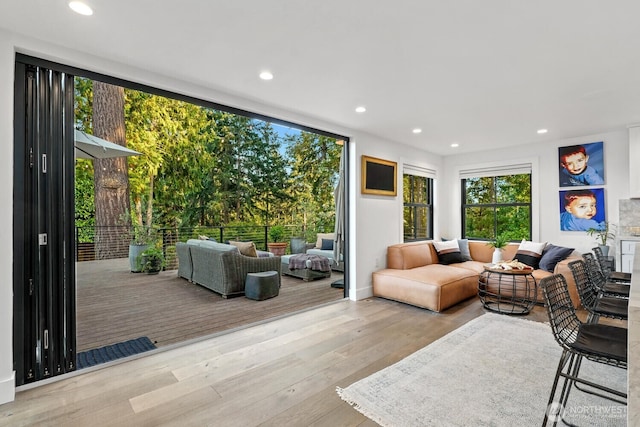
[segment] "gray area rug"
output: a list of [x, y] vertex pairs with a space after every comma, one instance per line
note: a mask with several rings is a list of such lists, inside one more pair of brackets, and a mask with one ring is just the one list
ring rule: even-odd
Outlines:
[[[397, 363], [371, 375], [345, 388], [337, 388], [339, 396], [364, 415], [383, 426], [536, 426], [542, 424], [554, 376], [561, 353], [560, 347], [554, 339], [549, 325], [508, 316], [489, 313], [477, 318]], [[626, 426], [626, 406], [573, 389], [565, 411], [565, 418], [576, 425], [596, 426]], [[627, 370], [585, 361], [581, 371], [583, 377], [595, 379], [622, 391], [626, 390]]]

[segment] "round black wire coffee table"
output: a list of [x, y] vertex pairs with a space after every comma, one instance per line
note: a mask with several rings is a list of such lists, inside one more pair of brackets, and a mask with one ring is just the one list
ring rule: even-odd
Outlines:
[[478, 290], [478, 295], [484, 307], [488, 310], [504, 314], [524, 315], [529, 313], [535, 304], [537, 293], [537, 284], [535, 279], [532, 274], [533, 269], [527, 269], [523, 270], [513, 269], [509, 270], [492, 268], [492, 265], [486, 265], [483, 272], [479, 275]]

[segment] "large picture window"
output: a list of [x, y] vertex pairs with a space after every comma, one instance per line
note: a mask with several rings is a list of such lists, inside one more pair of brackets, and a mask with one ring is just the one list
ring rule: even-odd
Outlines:
[[403, 195], [404, 207], [403, 211], [404, 225], [404, 241], [409, 241], [424, 240], [433, 238], [433, 179], [417, 175], [403, 174]]
[[509, 175], [472, 177], [462, 179], [462, 237], [467, 238], [485, 240], [492, 240], [498, 235], [504, 235], [509, 240], [531, 239], [531, 173]]

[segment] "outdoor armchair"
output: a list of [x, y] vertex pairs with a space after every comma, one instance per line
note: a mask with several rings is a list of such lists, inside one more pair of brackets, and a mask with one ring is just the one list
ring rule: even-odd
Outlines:
[[245, 256], [233, 250], [223, 251], [212, 248], [192, 245], [188, 245], [190, 250], [192, 263], [192, 281], [226, 297], [244, 294], [245, 279], [248, 273], [271, 271], [277, 271], [279, 281], [281, 270], [281, 261], [280, 257], [257, 258]]

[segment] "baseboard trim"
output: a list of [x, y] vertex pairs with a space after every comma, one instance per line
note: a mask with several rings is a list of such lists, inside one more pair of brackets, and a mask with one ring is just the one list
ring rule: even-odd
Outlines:
[[11, 402], [15, 400], [15, 371], [13, 371], [10, 377], [0, 381], [0, 404]]
[[356, 289], [356, 291], [354, 297], [351, 297], [351, 293], [350, 295], [350, 299], [358, 301], [358, 300], [362, 300], [370, 297], [374, 295], [373, 294], [372, 286], [367, 286], [367, 287]]

